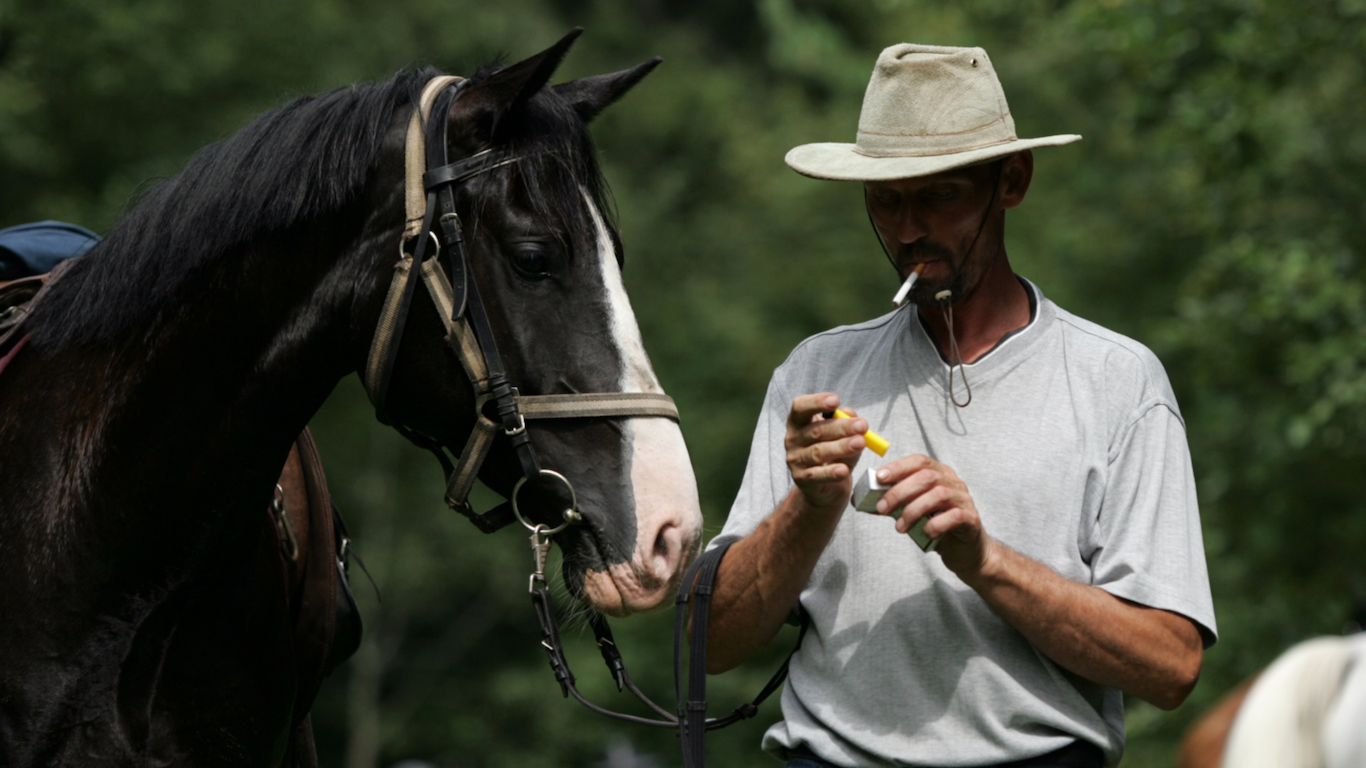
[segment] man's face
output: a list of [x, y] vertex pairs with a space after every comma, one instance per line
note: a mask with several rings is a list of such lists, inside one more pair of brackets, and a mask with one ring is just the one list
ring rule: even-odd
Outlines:
[[903, 281], [917, 264], [925, 264], [909, 299], [920, 306], [937, 304], [935, 295], [946, 289], [952, 291], [954, 301], [964, 298], [975, 288], [990, 261], [999, 252], [1000, 238], [999, 191], [989, 213], [988, 206], [1003, 169], [1003, 162], [952, 170], [925, 177], [865, 183], [867, 206], [875, 228]]

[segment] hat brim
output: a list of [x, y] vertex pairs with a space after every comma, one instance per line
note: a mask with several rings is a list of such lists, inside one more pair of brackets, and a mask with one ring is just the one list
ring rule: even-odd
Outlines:
[[1029, 139], [1019, 139], [956, 153], [921, 156], [870, 156], [857, 152], [855, 143], [815, 143], [798, 146], [789, 151], [785, 158], [786, 163], [797, 172], [813, 178], [846, 181], [884, 181], [925, 176], [986, 161], [1036, 147], [1065, 145], [1082, 139], [1081, 135], [1068, 134]]

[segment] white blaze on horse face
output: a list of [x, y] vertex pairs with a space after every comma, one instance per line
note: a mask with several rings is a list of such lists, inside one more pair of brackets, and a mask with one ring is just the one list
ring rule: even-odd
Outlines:
[[[631, 562], [609, 566], [606, 572], [587, 571], [584, 591], [598, 609], [615, 616], [654, 609], [675, 593], [681, 574], [696, 553], [700, 543], [702, 520], [695, 478], [681, 430], [676, 423], [666, 418], [639, 417], [624, 419], [625, 443], [632, 453], [629, 458], [637, 521], [637, 537]], [[608, 292], [611, 332], [623, 363], [619, 391], [659, 393], [663, 391], [652, 369], [624, 285], [612, 239], [597, 207], [587, 200], [595, 226], [603, 284]]]

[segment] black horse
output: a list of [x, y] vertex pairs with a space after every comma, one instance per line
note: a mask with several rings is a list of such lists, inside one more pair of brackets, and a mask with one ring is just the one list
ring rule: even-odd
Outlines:
[[[301, 720], [285, 603], [260, 554], [261, 519], [293, 441], [341, 377], [365, 368], [405, 233], [405, 136], [419, 94], [437, 72], [426, 70], [291, 101], [196, 155], [182, 172], [148, 192], [99, 245], [55, 281], [21, 329], [27, 340], [0, 377], [0, 765], [280, 765]], [[444, 150], [457, 161], [491, 149], [502, 161], [459, 183], [458, 218], [470, 272], [511, 383], [524, 395], [660, 391], [623, 290], [619, 239], [603, 216], [605, 191], [585, 125], [658, 63], [551, 87], [545, 85], [577, 32], [541, 54], [505, 68], [487, 67], [436, 102], [447, 121]], [[653, 608], [669, 596], [697, 548], [702, 520], [682, 432], [666, 417], [606, 417], [529, 422], [536, 456], [571, 482], [582, 521], [560, 533], [566, 583], [599, 610], [616, 616]], [[447, 325], [427, 291], [416, 290], [383, 398], [383, 413], [418, 441], [461, 447], [477, 424], [476, 390], [447, 341]], [[479, 477], [506, 495], [524, 473], [511, 441], [500, 432]], [[531, 484], [522, 513], [558, 526], [565, 490]], [[430, 235], [405, 240], [409, 254]]]

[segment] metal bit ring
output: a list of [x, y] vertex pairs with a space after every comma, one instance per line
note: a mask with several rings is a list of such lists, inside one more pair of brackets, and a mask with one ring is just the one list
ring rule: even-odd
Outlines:
[[571, 498], [570, 505], [563, 513], [564, 521], [557, 527], [550, 529], [543, 525], [530, 523], [520, 512], [518, 504], [518, 493], [528, 480], [525, 476], [519, 479], [513, 489], [510, 499], [515, 518], [526, 528], [534, 533], [539, 527], [547, 537], [563, 530], [571, 524], [579, 521], [581, 516], [577, 509], [577, 498], [572, 484], [561, 474], [553, 470], [541, 469], [540, 475], [554, 478], [560, 481], [568, 490]]

